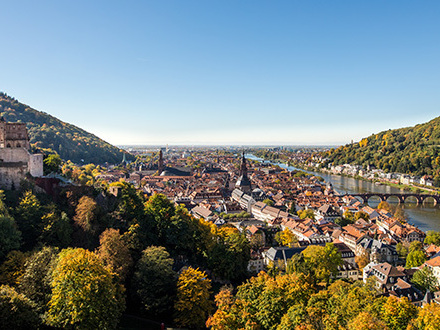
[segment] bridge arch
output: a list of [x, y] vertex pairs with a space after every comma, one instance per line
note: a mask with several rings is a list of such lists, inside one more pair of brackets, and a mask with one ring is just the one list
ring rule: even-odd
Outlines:
[[384, 197], [380, 194], [375, 194], [371, 193], [373, 194], [364, 194], [363, 200], [364, 198], [364, 204], [369, 205], [370, 199], [373, 198], [373, 199], [376, 198], [379, 200], [379, 203], [383, 201], [384, 201]]
[[411, 202], [417, 205], [420, 205], [422, 202], [422, 198], [419, 197], [421, 196], [414, 194], [405, 194], [403, 195], [402, 195], [404, 204], [405, 203], [411, 203]]
[[396, 195], [391, 195], [387, 196], [384, 196], [384, 200], [389, 203], [392, 204], [402, 204], [403, 202], [402, 198], [400, 196]]
[[427, 196], [421, 196], [421, 205], [427, 203], [431, 203], [435, 206], [437, 206], [439, 202], [439, 198], [431, 195]]

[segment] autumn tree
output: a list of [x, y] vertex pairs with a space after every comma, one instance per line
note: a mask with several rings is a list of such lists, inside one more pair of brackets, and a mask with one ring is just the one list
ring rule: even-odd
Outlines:
[[408, 330], [436, 330], [440, 329], [440, 305], [434, 302], [424, 305], [419, 311], [417, 318], [415, 318], [408, 328]]
[[254, 250], [256, 251], [264, 247], [265, 245], [265, 240], [264, 235], [260, 232], [256, 232], [255, 234], [250, 237], [250, 247]]
[[277, 232], [276, 236], [275, 234], [275, 239], [278, 243], [280, 246], [284, 246], [293, 247], [294, 244], [298, 242], [298, 240], [296, 236], [294, 235], [290, 229], [287, 228], [282, 231]]
[[76, 208], [76, 213], [73, 219], [74, 219], [76, 225], [81, 228], [86, 232], [95, 232], [97, 229], [97, 224], [98, 206], [95, 200], [88, 196], [84, 196], [80, 198], [80, 199]]
[[114, 278], [114, 275], [105, 267], [94, 253], [80, 248], [74, 249], [69, 248], [61, 252], [53, 274], [52, 287], [52, 297], [48, 304], [49, 309], [46, 314], [46, 318], [48, 325], [56, 327], [82, 329], [115, 329], [125, 305], [122, 293], [122, 288]]
[[132, 288], [137, 299], [142, 305], [143, 309], [148, 315], [155, 316], [163, 315], [171, 312], [171, 308], [176, 289], [177, 275], [173, 270], [174, 261], [164, 247], [156, 246], [150, 246], [142, 252], [142, 257], [137, 263], [132, 282]]
[[381, 209], [391, 213], [393, 212], [393, 209], [389, 203], [385, 201], [382, 201], [378, 204], [377, 209], [381, 210]]
[[211, 302], [209, 299], [211, 286], [211, 282], [207, 277], [206, 273], [194, 268], [189, 267], [180, 274], [177, 285], [177, 299], [175, 305], [175, 320], [176, 324], [182, 327], [198, 328], [203, 327], [212, 308]]
[[368, 312], [362, 311], [358, 314], [358, 315], [350, 321], [348, 325], [348, 329], [357, 330], [387, 330], [388, 328], [384, 322], [378, 318], [375, 317]]
[[417, 314], [417, 309], [406, 297], [398, 298], [394, 296], [389, 296], [382, 308], [382, 320], [386, 323], [390, 330], [405, 330], [410, 322]]
[[100, 245], [97, 250], [97, 255], [101, 260], [104, 266], [109, 266], [115, 274], [117, 274], [121, 282], [124, 282], [133, 263], [133, 261], [128, 247], [119, 230], [108, 228], [100, 236]]
[[364, 250], [361, 254], [355, 257], [355, 261], [357, 265], [358, 265], [360, 270], [363, 270], [364, 267], [370, 263], [370, 254], [366, 251]]
[[226, 286], [221, 288], [220, 292], [215, 296], [215, 302], [217, 309], [213, 315], [209, 317], [206, 323], [206, 326], [214, 330], [233, 329], [238, 329], [240, 321], [237, 318], [237, 313], [236, 309], [231, 310], [236, 298], [233, 295], [233, 288], [229, 286]]

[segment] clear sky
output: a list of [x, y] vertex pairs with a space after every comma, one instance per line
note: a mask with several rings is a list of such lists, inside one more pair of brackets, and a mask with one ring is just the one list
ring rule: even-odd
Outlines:
[[85, 129], [114, 144], [343, 144], [383, 130], [422, 123], [440, 115], [440, 1], [374, 1], [332, 0], [312, 1], [207, 0], [69, 1], [65, 0], [41, 1], [0, 0], [0, 66], [0, 90], [35, 108]]

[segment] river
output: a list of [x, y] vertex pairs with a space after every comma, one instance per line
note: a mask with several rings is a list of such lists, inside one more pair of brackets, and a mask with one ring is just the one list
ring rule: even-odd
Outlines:
[[[326, 173], [305, 171], [303, 171], [322, 177], [326, 182], [330, 182], [333, 186], [334, 190], [341, 194], [348, 193], [356, 194], [357, 193], [405, 193], [405, 191], [401, 189], [384, 185], [377, 185], [371, 182], [343, 176], [327, 174]], [[440, 231], [440, 206], [434, 206], [433, 204], [425, 203], [419, 206], [414, 202], [408, 202], [403, 205], [403, 208], [408, 217], [410, 223], [415, 225], [425, 232], [431, 230]], [[277, 165], [290, 171], [294, 170], [302, 170], [295, 167], [280, 163], [271, 163]], [[380, 201], [378, 198], [373, 197], [369, 199], [369, 206], [376, 207]], [[251, 154], [247, 154], [246, 158], [259, 161], [263, 161], [264, 160]], [[391, 199], [387, 201], [391, 204], [397, 204], [399, 201]]]

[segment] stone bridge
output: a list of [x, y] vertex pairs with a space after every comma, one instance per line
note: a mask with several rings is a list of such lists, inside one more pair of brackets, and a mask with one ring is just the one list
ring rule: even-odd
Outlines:
[[408, 198], [412, 197], [417, 200], [417, 205], [422, 205], [425, 200], [430, 199], [434, 200], [434, 205], [440, 205], [440, 195], [423, 194], [411, 193], [404, 194], [392, 193], [364, 193], [362, 194], [345, 194], [341, 196], [350, 196], [357, 197], [361, 198], [364, 204], [367, 204], [369, 199], [374, 196], [379, 198], [381, 202], [382, 201], [387, 201], [391, 197], [396, 197], [401, 204], [405, 203]]

